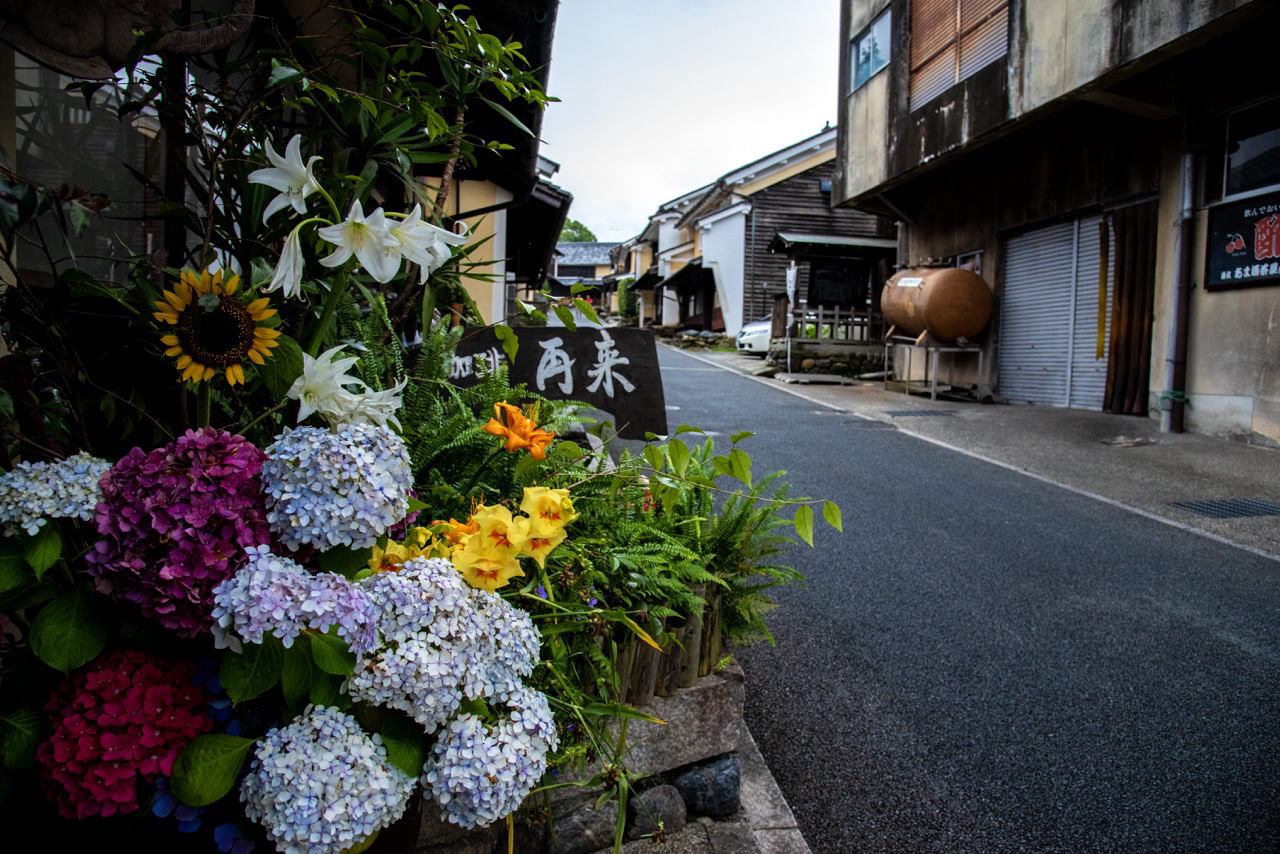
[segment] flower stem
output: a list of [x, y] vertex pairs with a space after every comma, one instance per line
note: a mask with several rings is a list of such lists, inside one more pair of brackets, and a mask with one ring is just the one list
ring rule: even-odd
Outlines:
[[460, 494], [465, 496], [470, 494], [471, 491], [476, 485], [484, 471], [488, 469], [490, 465], [506, 448], [501, 444], [497, 449], [486, 458], [476, 469], [466, 486], [462, 489]]
[[211, 388], [209, 382], [201, 382], [198, 387], [196, 409], [196, 427], [201, 428], [209, 425], [211, 420]]
[[337, 304], [345, 288], [346, 280], [346, 273], [340, 273], [332, 280], [330, 290], [325, 300], [321, 317], [308, 345], [307, 352], [313, 358], [317, 356], [337, 308]]

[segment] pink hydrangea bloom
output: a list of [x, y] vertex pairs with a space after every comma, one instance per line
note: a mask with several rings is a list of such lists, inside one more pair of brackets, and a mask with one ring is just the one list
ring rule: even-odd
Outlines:
[[191, 681], [197, 670], [195, 661], [166, 661], [138, 651], [118, 651], [99, 658], [91, 667], [62, 683], [45, 706], [53, 726], [51, 735], [37, 750], [42, 785], [63, 816], [78, 819], [132, 812], [139, 808], [137, 783], [150, 783], [162, 775], [168, 776], [180, 751], [197, 736], [211, 730], [214, 722], [206, 713], [209, 695]]
[[136, 447], [102, 477], [103, 498], [96, 508], [95, 521], [101, 538], [87, 556], [90, 573], [96, 578], [99, 591], [137, 606], [144, 614], [181, 635], [192, 638], [210, 629], [214, 587], [245, 564], [245, 548], [271, 542], [259, 476], [266, 455], [242, 437], [208, 427], [190, 431], [167, 446], [147, 453]]

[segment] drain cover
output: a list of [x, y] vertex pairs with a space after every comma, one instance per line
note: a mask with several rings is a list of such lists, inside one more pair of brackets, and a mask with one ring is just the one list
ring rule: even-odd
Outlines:
[[1170, 506], [1186, 510], [1203, 516], [1222, 519], [1267, 516], [1280, 516], [1280, 504], [1258, 499], [1218, 499], [1216, 500], [1201, 500], [1170, 502]]
[[913, 417], [936, 416], [950, 416], [954, 415], [954, 411], [942, 410], [899, 410], [895, 411], [885, 411], [884, 414], [894, 417]]

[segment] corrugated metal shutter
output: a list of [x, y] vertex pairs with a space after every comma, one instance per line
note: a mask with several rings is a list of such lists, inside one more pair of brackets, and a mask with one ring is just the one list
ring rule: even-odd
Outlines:
[[1017, 236], [1007, 241], [1004, 254], [1004, 284], [1001, 302], [999, 369], [999, 392], [1011, 401], [1064, 407], [1067, 403], [1067, 368], [1070, 359], [1073, 271], [1076, 228], [1074, 223], [1063, 223]]
[[[1078, 220], [1079, 231], [1070, 384], [1070, 407], [1101, 411], [1104, 402], [1109, 346], [1110, 298], [1100, 318], [1099, 303], [1099, 263], [1102, 217], [1098, 216]], [[1108, 281], [1107, 294], [1113, 293], [1112, 279], [1114, 266], [1113, 249], [1107, 263]], [[1099, 358], [1097, 348], [1099, 320], [1103, 325], [1103, 352]], [[1114, 245], [1114, 240], [1108, 240], [1109, 247]]]
[[[1099, 312], [1099, 266], [1101, 217], [1092, 217], [1039, 229], [1007, 240], [1005, 248], [1005, 271], [1001, 315], [999, 390], [1010, 401], [1101, 410], [1105, 392], [1109, 342], [1110, 302]], [[1097, 356], [1098, 328], [1100, 320], [1104, 328], [1102, 355]], [[1108, 261], [1108, 294], [1112, 291], [1113, 256]]]
[[956, 29], [956, 0], [912, 0], [910, 7], [910, 65], [913, 70], [931, 59], [940, 50], [955, 39]]
[[[966, 32], [961, 39], [959, 74], [961, 80], [966, 79], [977, 71], [1005, 56], [1008, 51], [1008, 9], [1006, 5], [970, 32]], [[962, 26], [962, 33], [968, 28]]]

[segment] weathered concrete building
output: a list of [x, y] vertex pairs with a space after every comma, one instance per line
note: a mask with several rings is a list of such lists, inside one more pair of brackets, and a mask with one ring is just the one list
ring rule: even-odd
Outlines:
[[983, 393], [993, 392], [1012, 401], [1161, 416], [1165, 427], [1280, 441], [1280, 80], [1273, 70], [1280, 7], [1259, 0], [849, 0], [842, 13], [841, 110], [833, 202], [897, 218], [900, 263], [965, 265], [977, 270], [994, 291], [997, 311], [982, 343], [982, 368], [960, 356], [954, 368]]

